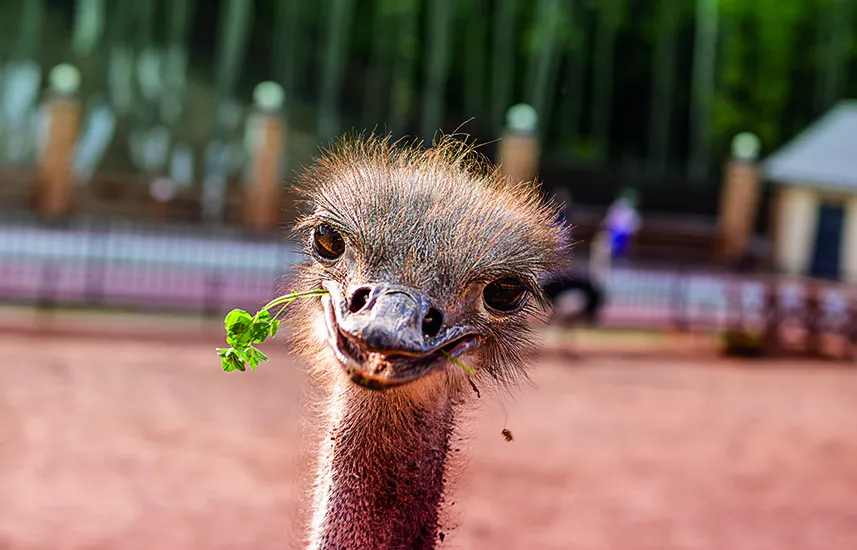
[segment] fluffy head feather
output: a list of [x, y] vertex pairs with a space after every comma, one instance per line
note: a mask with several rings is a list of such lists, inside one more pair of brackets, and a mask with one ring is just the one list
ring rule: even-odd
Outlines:
[[[540, 276], [560, 266], [564, 243], [554, 205], [544, 202], [536, 182], [511, 182], [462, 141], [447, 137], [427, 150], [416, 145], [404, 145], [379, 137], [344, 139], [322, 155], [315, 164], [301, 174], [296, 188], [308, 207], [297, 228], [308, 246], [312, 229], [324, 222], [339, 231], [354, 252], [354, 262], [349, 266], [324, 267], [311, 259], [297, 268], [296, 290], [319, 288], [323, 280], [335, 280], [345, 286], [357, 283], [384, 282], [410, 286], [445, 304], [460, 304], [466, 320], [489, 334], [470, 362], [497, 381], [512, 380], [521, 373], [532, 348], [528, 317], [546, 303], [538, 283]], [[532, 296], [524, 310], [500, 316], [485, 309], [480, 298], [485, 285], [502, 277], [516, 277], [528, 287]], [[316, 301], [308, 301], [289, 313], [298, 341], [306, 354], [331, 358], [316, 330], [321, 309]]]

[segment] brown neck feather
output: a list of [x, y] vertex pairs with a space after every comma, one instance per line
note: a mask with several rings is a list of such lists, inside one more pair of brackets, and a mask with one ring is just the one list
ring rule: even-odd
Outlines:
[[445, 474], [449, 444], [453, 429], [453, 404], [440, 390], [422, 387], [376, 392], [357, 387], [345, 379], [335, 382], [328, 405], [325, 431], [315, 483], [314, 506], [309, 548], [315, 550], [340, 548], [365, 549], [433, 549], [437, 545], [439, 512], [444, 496]]

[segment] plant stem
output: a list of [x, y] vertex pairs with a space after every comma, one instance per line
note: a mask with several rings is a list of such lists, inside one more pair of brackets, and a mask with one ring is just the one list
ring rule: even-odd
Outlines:
[[444, 350], [440, 350], [442, 354], [455, 364], [465, 370], [469, 375], [475, 375], [476, 371], [471, 367], [453, 356], [448, 352]]
[[327, 291], [323, 289], [315, 289], [317, 290], [308, 291], [299, 293], [295, 292], [276, 298], [264, 306], [259, 311], [259, 313], [282, 304], [285, 306], [271, 319], [276, 319], [284, 310], [289, 304], [298, 298], [319, 295], [323, 295], [327, 294]]

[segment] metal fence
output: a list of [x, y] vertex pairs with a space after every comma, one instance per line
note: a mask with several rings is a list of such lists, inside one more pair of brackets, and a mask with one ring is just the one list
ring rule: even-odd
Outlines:
[[209, 313], [215, 315], [231, 304], [262, 305], [278, 291], [277, 287], [288, 266], [301, 258], [294, 244], [275, 238], [256, 238], [227, 228], [133, 223], [112, 221], [80, 220], [61, 226], [44, 225], [26, 217], [0, 221], [0, 301], [37, 304], [42, 307], [67, 306], [84, 306]]
[[[0, 302], [34, 304], [44, 308], [80, 306], [188, 312], [218, 315], [233, 307], [256, 308], [275, 296], [290, 266], [303, 260], [297, 245], [275, 235], [252, 236], [233, 228], [79, 219], [60, 226], [43, 224], [30, 217], [0, 217]], [[761, 326], [764, 322], [767, 279], [752, 275], [740, 275], [686, 268], [619, 265], [610, 270], [604, 282], [607, 301], [600, 320], [604, 325], [679, 330], [721, 330], [737, 323]], [[820, 305], [829, 325], [847, 330], [849, 304], [854, 304], [854, 286], [824, 285]], [[801, 317], [806, 299], [807, 281], [793, 280], [778, 282], [777, 309], [786, 321]]]

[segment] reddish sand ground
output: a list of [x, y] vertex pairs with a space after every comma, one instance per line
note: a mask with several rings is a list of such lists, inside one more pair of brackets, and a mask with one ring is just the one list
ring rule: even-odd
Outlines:
[[[857, 548], [857, 369], [817, 364], [742, 365], [713, 360], [665, 360], [585, 355], [582, 359], [543, 357], [533, 373], [535, 385], [504, 406], [486, 399], [472, 424], [471, 460], [453, 497], [455, 522], [446, 539], [446, 548], [680, 550], [852, 550]], [[296, 547], [301, 533], [297, 519], [308, 452], [302, 441], [303, 370], [280, 351], [257, 373], [223, 375], [212, 350], [217, 341], [185, 345], [61, 338], [32, 338], [0, 334], [4, 360], [0, 366], [0, 550], [99, 550], [276, 549]], [[507, 444], [500, 432], [508, 424], [516, 440]]]

